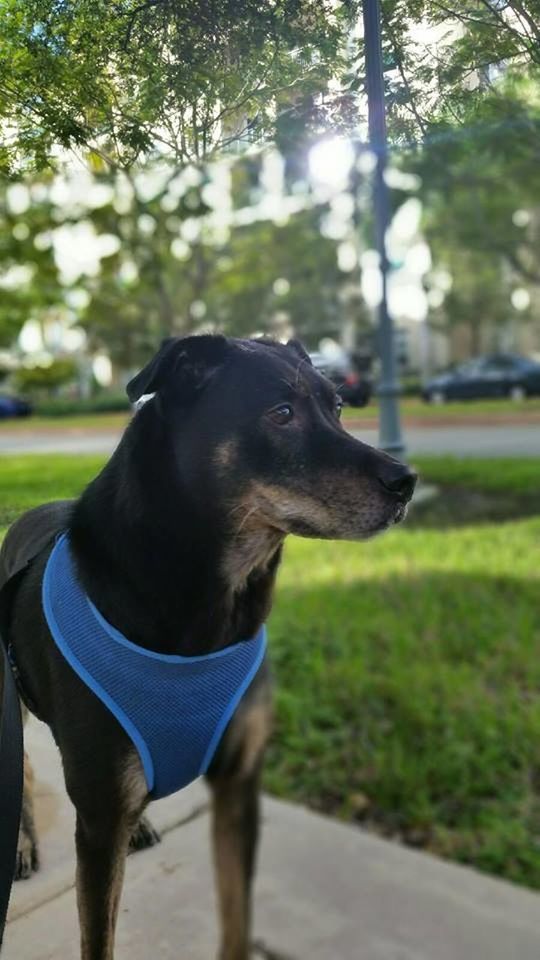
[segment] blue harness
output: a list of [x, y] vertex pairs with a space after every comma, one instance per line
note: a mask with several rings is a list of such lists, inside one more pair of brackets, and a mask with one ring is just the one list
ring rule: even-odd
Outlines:
[[176, 792], [206, 772], [224, 733], [242, 697], [254, 679], [265, 656], [266, 630], [264, 625], [252, 639], [207, 655], [188, 657], [158, 654], [133, 644], [104, 619], [78, 583], [67, 535], [63, 533], [50, 554], [43, 579], [42, 598], [44, 613], [54, 641], [74, 671], [111, 711], [132, 741], [140, 757], [149, 791], [154, 799]]

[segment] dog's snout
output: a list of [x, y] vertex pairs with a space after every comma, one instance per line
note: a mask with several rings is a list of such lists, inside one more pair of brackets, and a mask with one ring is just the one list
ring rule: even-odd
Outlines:
[[380, 471], [377, 478], [383, 487], [402, 501], [406, 502], [410, 500], [414, 491], [417, 479], [417, 474], [407, 466], [403, 464], [392, 464], [391, 468], [385, 465], [385, 469]]

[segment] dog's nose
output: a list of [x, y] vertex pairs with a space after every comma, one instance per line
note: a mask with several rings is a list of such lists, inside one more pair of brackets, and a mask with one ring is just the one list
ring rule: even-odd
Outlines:
[[404, 502], [408, 502], [411, 498], [413, 494], [417, 479], [417, 474], [404, 464], [395, 463], [390, 466], [385, 465], [384, 469], [379, 472], [377, 478], [383, 487], [388, 491]]

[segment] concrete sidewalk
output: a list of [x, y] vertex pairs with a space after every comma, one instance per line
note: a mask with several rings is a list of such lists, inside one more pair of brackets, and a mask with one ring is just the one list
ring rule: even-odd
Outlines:
[[[540, 896], [474, 872], [401, 847], [288, 804], [265, 799], [262, 849], [255, 896], [254, 957], [270, 960], [537, 960], [540, 956]], [[129, 858], [117, 938], [116, 960], [210, 960], [216, 955], [217, 935], [209, 843], [209, 820], [205, 787], [199, 783], [178, 795], [153, 805], [149, 813], [155, 825], [165, 832], [162, 844]], [[39, 823], [42, 839], [42, 871], [32, 879], [15, 885], [1, 960], [78, 960], [78, 935], [73, 879], [73, 813], [62, 786], [58, 754], [45, 727], [32, 719], [27, 740], [36, 771]]]
[[[407, 449], [410, 455], [426, 454], [486, 457], [540, 457], [540, 426], [536, 423], [521, 424], [477, 425], [441, 425], [404, 427], [404, 436]], [[66, 426], [65, 430], [18, 430], [0, 431], [0, 455], [33, 453], [52, 454], [58, 453], [75, 454], [111, 454], [119, 440], [120, 430], [104, 431]], [[364, 425], [356, 425], [350, 428], [353, 435], [376, 448], [379, 442], [377, 429]]]

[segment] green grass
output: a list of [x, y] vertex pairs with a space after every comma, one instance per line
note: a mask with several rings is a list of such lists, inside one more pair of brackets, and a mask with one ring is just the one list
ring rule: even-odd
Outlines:
[[540, 638], [540, 519], [441, 531], [405, 528], [368, 545], [292, 541], [288, 547], [269, 630], [277, 678], [277, 726], [266, 783], [273, 791], [345, 817], [358, 817], [386, 832], [517, 881], [540, 887], [540, 761], [540, 660], [538, 653]]
[[104, 456], [34, 455], [4, 457], [0, 464], [0, 532], [23, 511], [46, 501], [76, 496], [101, 467], [104, 461]]
[[488, 493], [504, 493], [518, 495], [536, 495], [540, 514], [540, 458], [475, 458], [447, 456], [425, 456], [413, 456], [414, 465], [423, 480], [429, 483], [459, 486]]
[[129, 415], [128, 413], [92, 413], [88, 414], [67, 415], [63, 417], [54, 416], [50, 417], [42, 416], [33, 416], [25, 418], [14, 418], [0, 421], [0, 438], [3, 432], [13, 432], [43, 430], [61, 432], [71, 429], [100, 430], [114, 430], [123, 428]]
[[[266, 769], [266, 786], [275, 793], [363, 824], [395, 837], [539, 889], [540, 885], [540, 515], [496, 523], [459, 520], [459, 506], [477, 490], [486, 498], [524, 497], [527, 503], [539, 492], [540, 460], [499, 461], [415, 458], [426, 482], [442, 482], [458, 493], [455, 521], [440, 529], [428, 526], [429, 503], [413, 512], [406, 525], [366, 545], [289, 539], [270, 622], [270, 650], [277, 681], [276, 728]], [[103, 462], [101, 457], [7, 457], [0, 467], [0, 500], [4, 524], [21, 510], [50, 498], [74, 495]]]
[[[435, 421], [453, 419], [459, 420], [478, 417], [504, 417], [510, 415], [517, 415], [521, 417], [537, 416], [540, 411], [540, 397], [518, 401], [512, 401], [507, 399], [495, 400], [481, 400], [466, 402], [454, 402], [438, 405], [424, 403], [418, 398], [403, 398], [401, 402], [401, 414], [404, 419], [422, 418]], [[343, 415], [345, 420], [368, 419], [376, 418], [378, 413], [378, 406], [376, 398], [365, 408], [344, 407]]]

